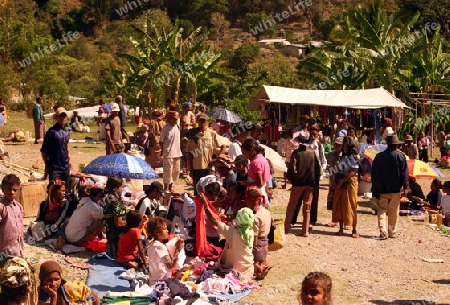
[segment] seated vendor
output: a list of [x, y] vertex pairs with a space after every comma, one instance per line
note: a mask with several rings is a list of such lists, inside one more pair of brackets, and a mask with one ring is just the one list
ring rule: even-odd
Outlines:
[[416, 182], [416, 178], [412, 176], [409, 176], [409, 191], [407, 195], [408, 199], [411, 201], [410, 208], [411, 209], [415, 210], [419, 210], [421, 208], [420, 203], [421, 200], [425, 199], [425, 195], [424, 195], [420, 185]]
[[431, 183], [430, 187], [430, 191], [426, 197], [425, 200], [422, 200], [419, 202], [422, 206], [421, 210], [425, 211], [427, 209], [429, 214], [438, 214], [439, 210], [440, 210], [440, 206], [442, 195], [440, 189], [442, 189], [442, 184], [440, 180], [436, 178]]

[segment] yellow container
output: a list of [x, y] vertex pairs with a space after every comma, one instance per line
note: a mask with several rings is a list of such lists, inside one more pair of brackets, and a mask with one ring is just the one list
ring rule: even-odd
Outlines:
[[87, 167], [88, 164], [79, 164], [79, 172], [82, 172], [83, 169]]
[[442, 226], [443, 224], [443, 218], [444, 218], [442, 214], [437, 214], [436, 216], [437, 220], [436, 222], [437, 226]]

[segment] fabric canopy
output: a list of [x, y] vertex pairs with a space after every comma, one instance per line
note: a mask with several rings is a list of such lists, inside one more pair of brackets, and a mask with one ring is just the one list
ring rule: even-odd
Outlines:
[[402, 102], [383, 88], [379, 88], [362, 90], [308, 90], [274, 86], [262, 86], [254, 96], [250, 97], [250, 110], [259, 110], [260, 103], [269, 102], [274, 103], [297, 104], [334, 107], [339, 107], [365, 109], [370, 109], [386, 107], [394, 107], [403, 108], [408, 107]]

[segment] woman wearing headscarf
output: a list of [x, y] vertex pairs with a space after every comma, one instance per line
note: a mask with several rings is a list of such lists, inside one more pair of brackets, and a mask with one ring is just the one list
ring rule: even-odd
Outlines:
[[5, 305], [35, 305], [37, 302], [37, 288], [34, 273], [34, 271], [27, 261], [23, 258], [17, 257], [13, 257], [7, 261], [0, 273], [0, 286], [1, 290], [0, 297], [0, 304]]
[[59, 264], [54, 261], [45, 261], [40, 267], [39, 277], [40, 281], [38, 296], [38, 301], [37, 305], [44, 305], [49, 304], [54, 305], [67, 304], [98, 305], [100, 304], [98, 296], [96, 292], [92, 293], [91, 292], [90, 288], [80, 281], [66, 282], [62, 277], [62, 270]]
[[58, 238], [58, 242], [56, 246], [57, 251], [65, 245], [64, 229], [70, 216], [69, 213], [69, 202], [66, 197], [66, 186], [64, 181], [58, 179], [50, 181], [50, 182], [47, 188], [48, 197], [45, 201], [41, 202], [36, 221], [39, 222], [44, 222], [45, 226], [50, 228], [51, 234], [48, 230], [44, 231], [49, 235], [45, 236], [41, 236], [43, 239], [51, 237]]
[[219, 260], [221, 268], [225, 273], [233, 269], [234, 269], [248, 276], [253, 276], [254, 271], [252, 250], [254, 238], [253, 224], [254, 220], [253, 211], [248, 208], [243, 208], [239, 210], [236, 216], [236, 226], [229, 226], [222, 222], [216, 214], [212, 212], [204, 193], [200, 191], [199, 198], [203, 205], [207, 216], [212, 222], [216, 224], [220, 234], [224, 236], [226, 243], [220, 258]]

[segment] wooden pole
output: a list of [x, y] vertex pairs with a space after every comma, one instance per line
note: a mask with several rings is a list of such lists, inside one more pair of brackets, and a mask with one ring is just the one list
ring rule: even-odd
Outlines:
[[429, 158], [431, 158], [433, 154], [433, 144], [434, 140], [433, 133], [434, 128], [433, 113], [434, 108], [432, 102], [431, 104], [431, 127], [430, 136], [431, 140], [430, 147], [430, 153]]

